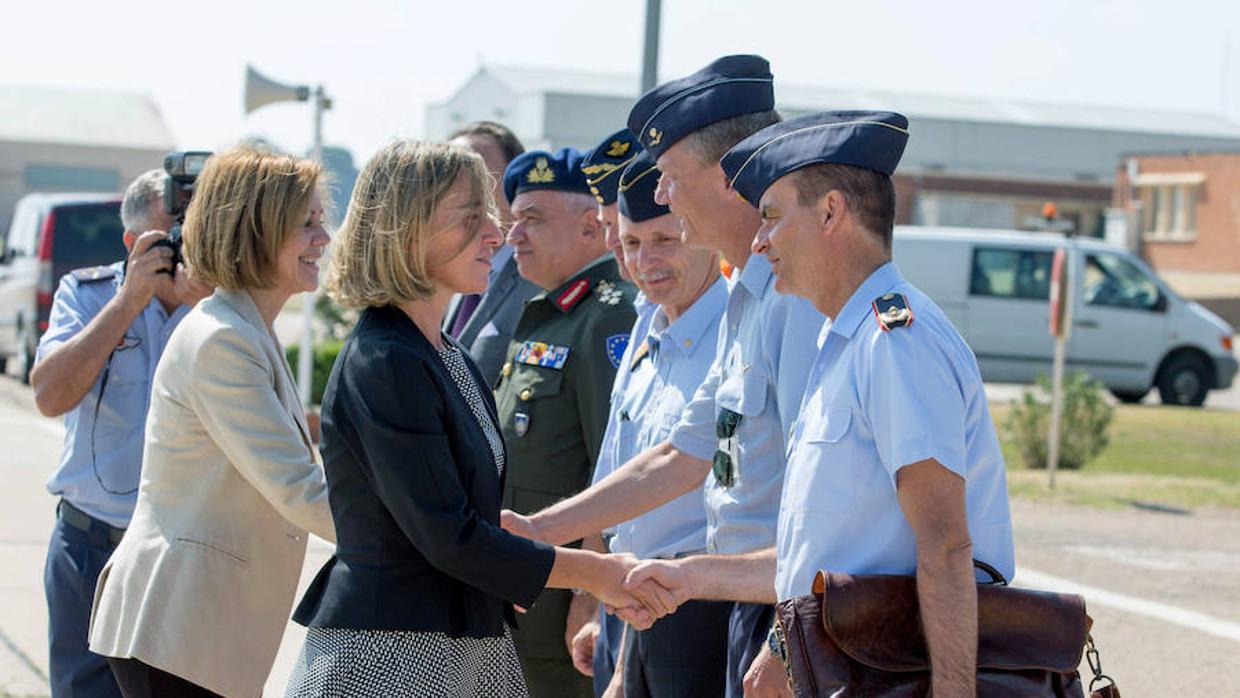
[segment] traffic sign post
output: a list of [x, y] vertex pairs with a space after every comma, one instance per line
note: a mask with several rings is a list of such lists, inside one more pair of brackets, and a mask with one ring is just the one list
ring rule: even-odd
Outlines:
[[1052, 397], [1047, 454], [1047, 467], [1050, 489], [1054, 488], [1058, 462], [1063, 402], [1063, 377], [1066, 358], [1066, 346], [1069, 338], [1072, 319], [1073, 284], [1072, 279], [1073, 245], [1070, 237], [1064, 246], [1056, 249], [1052, 269], [1049, 318], [1049, 329], [1051, 336], [1055, 338], [1055, 346], [1052, 373]]

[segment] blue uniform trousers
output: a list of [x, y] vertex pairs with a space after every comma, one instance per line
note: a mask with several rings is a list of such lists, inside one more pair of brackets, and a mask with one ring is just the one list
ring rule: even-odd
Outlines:
[[44, 580], [49, 616], [49, 669], [52, 698], [121, 698], [121, 693], [106, 658], [88, 651], [88, 629], [96, 582], [103, 567], [117, 545], [109, 540], [108, 527], [100, 521], [92, 521], [92, 530], [88, 532], [72, 526], [58, 517], [52, 534], [45, 566]]
[[624, 698], [694, 698], [723, 695], [726, 681], [728, 650], [728, 629], [734, 603], [724, 601], [695, 601], [686, 602], [674, 613], [659, 620], [650, 628], [644, 631], [629, 630], [624, 649]]
[[729, 623], [728, 640], [728, 666], [726, 695], [730, 698], [743, 698], [744, 690], [743, 679], [753, 661], [767, 642], [767, 637], [774, 621], [774, 605], [743, 603], [738, 602], [734, 606]]

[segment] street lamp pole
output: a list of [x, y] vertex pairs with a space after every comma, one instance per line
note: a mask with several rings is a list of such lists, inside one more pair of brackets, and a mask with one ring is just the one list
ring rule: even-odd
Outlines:
[[[297, 379], [299, 394], [303, 407], [308, 409], [311, 404], [312, 372], [314, 348], [314, 315], [317, 302], [321, 294], [321, 287], [316, 287], [315, 291], [304, 295], [302, 311], [302, 334], [298, 356], [298, 375]], [[313, 142], [311, 158], [323, 166], [322, 137], [323, 112], [331, 108], [331, 100], [326, 94], [322, 85], [316, 87], [313, 94], [314, 102], [313, 117], [314, 121]]]
[[657, 79], [661, 11], [661, 0], [647, 0], [641, 85], [640, 87], [642, 92], [648, 91], [656, 85]]

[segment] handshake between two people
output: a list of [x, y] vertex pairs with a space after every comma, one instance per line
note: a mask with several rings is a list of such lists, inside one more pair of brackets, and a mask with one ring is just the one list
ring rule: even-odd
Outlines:
[[[640, 630], [648, 629], [659, 619], [676, 611], [679, 606], [696, 597], [690, 578], [675, 560], [641, 560], [628, 553], [606, 554], [572, 551], [575, 553], [594, 556], [596, 564], [591, 564], [574, 586], [590, 593], [600, 601], [609, 613]], [[505, 509], [501, 514], [501, 526], [512, 534], [554, 545], [557, 541], [549, 540], [541, 534], [530, 518]]]

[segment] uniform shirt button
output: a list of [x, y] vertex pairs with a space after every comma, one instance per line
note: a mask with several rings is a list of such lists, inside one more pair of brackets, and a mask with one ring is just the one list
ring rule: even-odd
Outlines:
[[503, 377], [507, 377], [511, 374], [512, 368], [512, 362], [507, 362], [503, 365], [501, 373]]
[[528, 388], [522, 390], [519, 396], [522, 401], [529, 401], [533, 395], [532, 389]]

